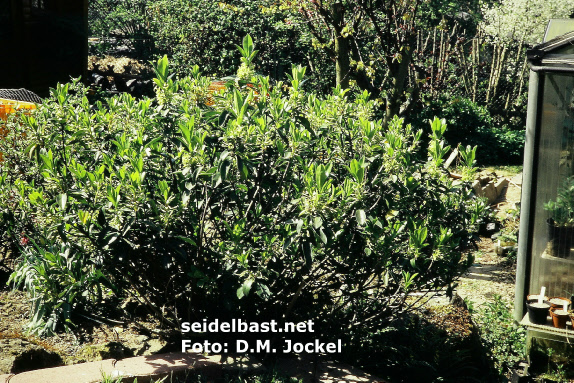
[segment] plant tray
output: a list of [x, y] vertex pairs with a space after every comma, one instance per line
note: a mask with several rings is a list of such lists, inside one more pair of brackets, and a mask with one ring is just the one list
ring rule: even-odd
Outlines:
[[570, 256], [566, 258], [563, 258], [552, 256], [547, 249], [541, 254], [541, 258], [551, 260], [558, 262], [569, 264], [574, 264], [574, 259], [570, 258], [572, 257]]

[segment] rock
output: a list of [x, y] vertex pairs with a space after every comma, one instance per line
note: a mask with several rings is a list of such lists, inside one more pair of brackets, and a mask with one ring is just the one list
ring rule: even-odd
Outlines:
[[479, 232], [478, 230], [479, 235], [486, 237], [491, 236], [491, 238], [495, 236], [497, 234], [492, 234], [497, 232], [499, 228], [496, 222], [491, 222], [489, 223], [481, 223], [479, 226]]
[[85, 346], [77, 355], [79, 360], [88, 361], [98, 361], [106, 359], [122, 359], [122, 358], [134, 356], [132, 350], [131, 350], [118, 342], [109, 342], [105, 344], [98, 344]]
[[503, 191], [504, 189], [508, 187], [509, 181], [507, 178], [503, 178], [495, 184], [495, 187], [498, 195], [500, 195]]
[[472, 189], [473, 189], [476, 195], [480, 197], [484, 195], [482, 189], [482, 187], [479, 180], [475, 180], [472, 185]]
[[147, 343], [149, 347], [143, 354], [144, 355], [151, 355], [155, 354], [160, 353], [167, 344], [167, 342], [160, 339], [151, 339], [147, 341]]
[[125, 345], [132, 350], [135, 356], [139, 356], [143, 355], [146, 350], [149, 346], [147, 342], [149, 338], [148, 336], [144, 335], [140, 335], [136, 337], [136, 339]]
[[130, 349], [135, 356], [144, 356], [156, 354], [163, 352], [167, 345], [166, 341], [159, 339], [151, 339], [144, 335], [140, 335], [133, 340], [126, 343], [126, 347]]
[[494, 203], [498, 196], [498, 194], [495, 185], [491, 182], [486, 185], [483, 189], [484, 195], [488, 200], [490, 204]]
[[49, 350], [25, 340], [17, 338], [0, 339], [0, 355], [3, 355], [0, 359], [0, 374], [17, 373], [39, 369], [59, 366], [63, 364], [61, 356], [55, 352]]
[[463, 298], [457, 293], [455, 293], [452, 298], [450, 302], [451, 305], [455, 307], [459, 307], [465, 309], [463, 310], [468, 310], [467, 305]]

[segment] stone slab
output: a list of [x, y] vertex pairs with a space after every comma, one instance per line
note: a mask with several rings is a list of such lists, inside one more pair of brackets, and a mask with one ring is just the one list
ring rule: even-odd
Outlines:
[[157, 380], [165, 376], [185, 376], [191, 373], [199, 373], [203, 376], [210, 378], [218, 378], [222, 376], [221, 356], [207, 356], [196, 353], [169, 353], [165, 354], [127, 358], [117, 362], [113, 374], [114, 377], [124, 376], [123, 382], [132, 382], [133, 378], [137, 378], [138, 383], [146, 383], [152, 380]]
[[[111, 359], [95, 362], [31, 371], [13, 375], [0, 375], [0, 383], [100, 383], [104, 375], [114, 378], [122, 377], [122, 382], [132, 383], [136, 377], [139, 383], [146, 383], [166, 377], [185, 377], [191, 374], [199, 374], [205, 379], [211, 380], [222, 378], [224, 373], [243, 371], [262, 372], [266, 369], [254, 358], [248, 356], [212, 355], [208, 356], [196, 353], [171, 353], [165, 354], [127, 358], [119, 361]], [[305, 383], [315, 382], [324, 383], [356, 383], [369, 382], [385, 383], [382, 380], [352, 367], [332, 362], [323, 356], [313, 357], [299, 355], [294, 358], [286, 358], [279, 361], [277, 367], [288, 375], [303, 379]]]
[[110, 376], [113, 373], [115, 360], [111, 359], [106, 360], [61, 367], [49, 368], [21, 373], [11, 377], [8, 383], [94, 383], [101, 382], [103, 374]]
[[479, 197], [484, 195], [483, 190], [482, 192], [482, 187], [479, 180], [475, 180], [472, 185], [472, 187], [476, 195], [479, 196]]

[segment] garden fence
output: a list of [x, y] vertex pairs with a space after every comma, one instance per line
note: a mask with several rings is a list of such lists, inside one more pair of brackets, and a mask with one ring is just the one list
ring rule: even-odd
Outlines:
[[474, 38], [468, 39], [464, 37], [465, 33], [459, 34], [456, 27], [449, 31], [435, 29], [430, 31], [418, 33], [415, 61], [420, 66], [426, 69], [426, 85], [430, 94], [435, 97], [445, 93], [470, 99], [482, 106], [486, 106], [494, 114], [500, 114], [524, 103], [527, 92], [527, 83], [528, 69], [526, 59], [526, 47], [518, 43], [508, 44], [492, 42], [480, 30]]

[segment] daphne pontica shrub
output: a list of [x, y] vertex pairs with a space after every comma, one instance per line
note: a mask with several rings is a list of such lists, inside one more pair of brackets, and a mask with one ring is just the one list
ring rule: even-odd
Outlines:
[[[23, 255], [11, 281], [26, 288], [35, 297], [33, 331], [53, 332], [78, 309], [95, 309], [110, 296], [137, 299], [167, 326], [179, 328], [181, 321], [228, 319], [294, 321], [315, 320], [317, 333], [341, 334], [345, 342], [357, 342], [367, 331], [374, 331], [414, 304], [409, 294], [416, 291], [435, 291], [451, 287], [471, 260], [464, 252], [485, 205], [472, 198], [467, 183], [454, 184], [440, 164], [449, 151], [442, 137], [446, 127], [438, 118], [433, 121], [430, 144], [421, 144], [421, 134], [395, 117], [386, 129], [373, 115], [368, 93], [353, 95], [338, 89], [324, 99], [301, 89], [305, 68], [294, 67], [288, 83], [270, 86], [268, 78], [254, 77], [249, 87], [233, 82], [207, 106], [209, 82], [195, 66], [192, 77], [173, 80], [165, 57], [156, 63], [156, 98], [136, 100], [125, 93], [91, 104], [79, 83], [58, 86], [36, 113], [7, 123], [9, 134], [0, 144], [4, 157], [0, 187], [0, 221], [6, 241], [19, 244]], [[58, 283], [45, 284], [55, 275]]]

